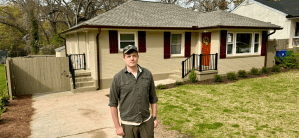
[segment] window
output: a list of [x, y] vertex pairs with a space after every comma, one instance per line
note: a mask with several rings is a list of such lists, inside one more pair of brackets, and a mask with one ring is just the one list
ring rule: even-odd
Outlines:
[[171, 34], [171, 54], [182, 54], [182, 34]]
[[226, 51], [227, 55], [238, 55], [247, 54], [245, 55], [252, 54], [257, 54], [261, 51], [259, 51], [261, 43], [261, 33], [257, 32], [228, 32], [227, 35], [227, 44]]
[[299, 36], [299, 22], [296, 22], [296, 25], [295, 36]]
[[237, 54], [242, 53], [251, 53], [251, 49], [252, 35], [251, 33], [237, 33], [236, 42], [236, 52]]
[[119, 49], [122, 50], [125, 46], [129, 45], [133, 45], [137, 46], [136, 44], [136, 40], [135, 38], [136, 34], [134, 33], [121, 33], [123, 32], [119, 33]]
[[260, 38], [259, 40], [259, 34], [257, 33], [255, 34], [254, 47], [254, 52], [257, 53], [258, 52], [260, 41], [259, 43]]
[[232, 54], [233, 43], [234, 41], [233, 37], [233, 33], [228, 33], [227, 36], [227, 54]]

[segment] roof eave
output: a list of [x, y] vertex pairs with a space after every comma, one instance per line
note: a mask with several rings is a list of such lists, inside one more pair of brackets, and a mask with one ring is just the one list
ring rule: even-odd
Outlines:
[[190, 27], [151, 27], [133, 26], [111, 26], [93, 25], [83, 25], [65, 31], [60, 33], [60, 35], [64, 34], [68, 32], [83, 28], [105, 28], [122, 29], [157, 29], [162, 30], [160, 29], [167, 30], [198, 30], [209, 29], [226, 28], [234, 28], [251, 29], [269, 29], [280, 30], [284, 28], [278, 27], [263, 27], [239, 26], [219, 26], [201, 27], [194, 26]]

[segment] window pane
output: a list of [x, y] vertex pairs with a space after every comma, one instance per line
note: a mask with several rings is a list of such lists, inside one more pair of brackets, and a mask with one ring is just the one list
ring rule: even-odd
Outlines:
[[258, 52], [259, 44], [255, 44], [254, 48], [254, 52]]
[[259, 42], [259, 34], [255, 34], [255, 42]]
[[120, 34], [120, 40], [134, 40], [134, 34]]
[[227, 47], [227, 54], [232, 54], [232, 50], [233, 44], [228, 44]]
[[296, 22], [296, 25], [295, 36], [299, 36], [299, 22]]
[[181, 44], [181, 40], [182, 36], [181, 34], [172, 34], [171, 37], [172, 35], [171, 41], [172, 39], [172, 44]]
[[135, 42], [120, 42], [120, 47], [123, 48], [128, 45], [135, 45]]
[[252, 34], [246, 33], [248, 34], [243, 33], [245, 34], [237, 34], [236, 50], [236, 53], [250, 53], [251, 51], [251, 46]]
[[233, 41], [233, 34], [232, 33], [228, 33], [227, 36], [227, 43], [232, 43]]
[[171, 54], [181, 54], [181, 45], [171, 45]]

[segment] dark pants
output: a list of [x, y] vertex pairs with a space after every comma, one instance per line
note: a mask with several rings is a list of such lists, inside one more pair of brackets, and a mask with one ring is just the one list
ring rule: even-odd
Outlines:
[[151, 117], [148, 121], [144, 122], [138, 126], [130, 125], [121, 124], [121, 125], [123, 128], [123, 130], [125, 134], [123, 137], [124, 138], [154, 138], [154, 124], [153, 117]]

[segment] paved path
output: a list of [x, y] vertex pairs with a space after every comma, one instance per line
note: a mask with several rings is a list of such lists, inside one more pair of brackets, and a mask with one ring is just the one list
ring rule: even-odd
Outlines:
[[[69, 91], [63, 92], [35, 94], [33, 94], [33, 107], [35, 110], [34, 114], [30, 123], [32, 132], [30, 138], [121, 138], [115, 134], [115, 130], [110, 111], [110, 107], [108, 106], [109, 98], [105, 95], [109, 94], [109, 89], [105, 89], [97, 91], [89, 92], [73, 93]], [[167, 84], [176, 82], [170, 79], [165, 79], [167, 80], [155, 81], [155, 85], [162, 84], [160, 83]]]

